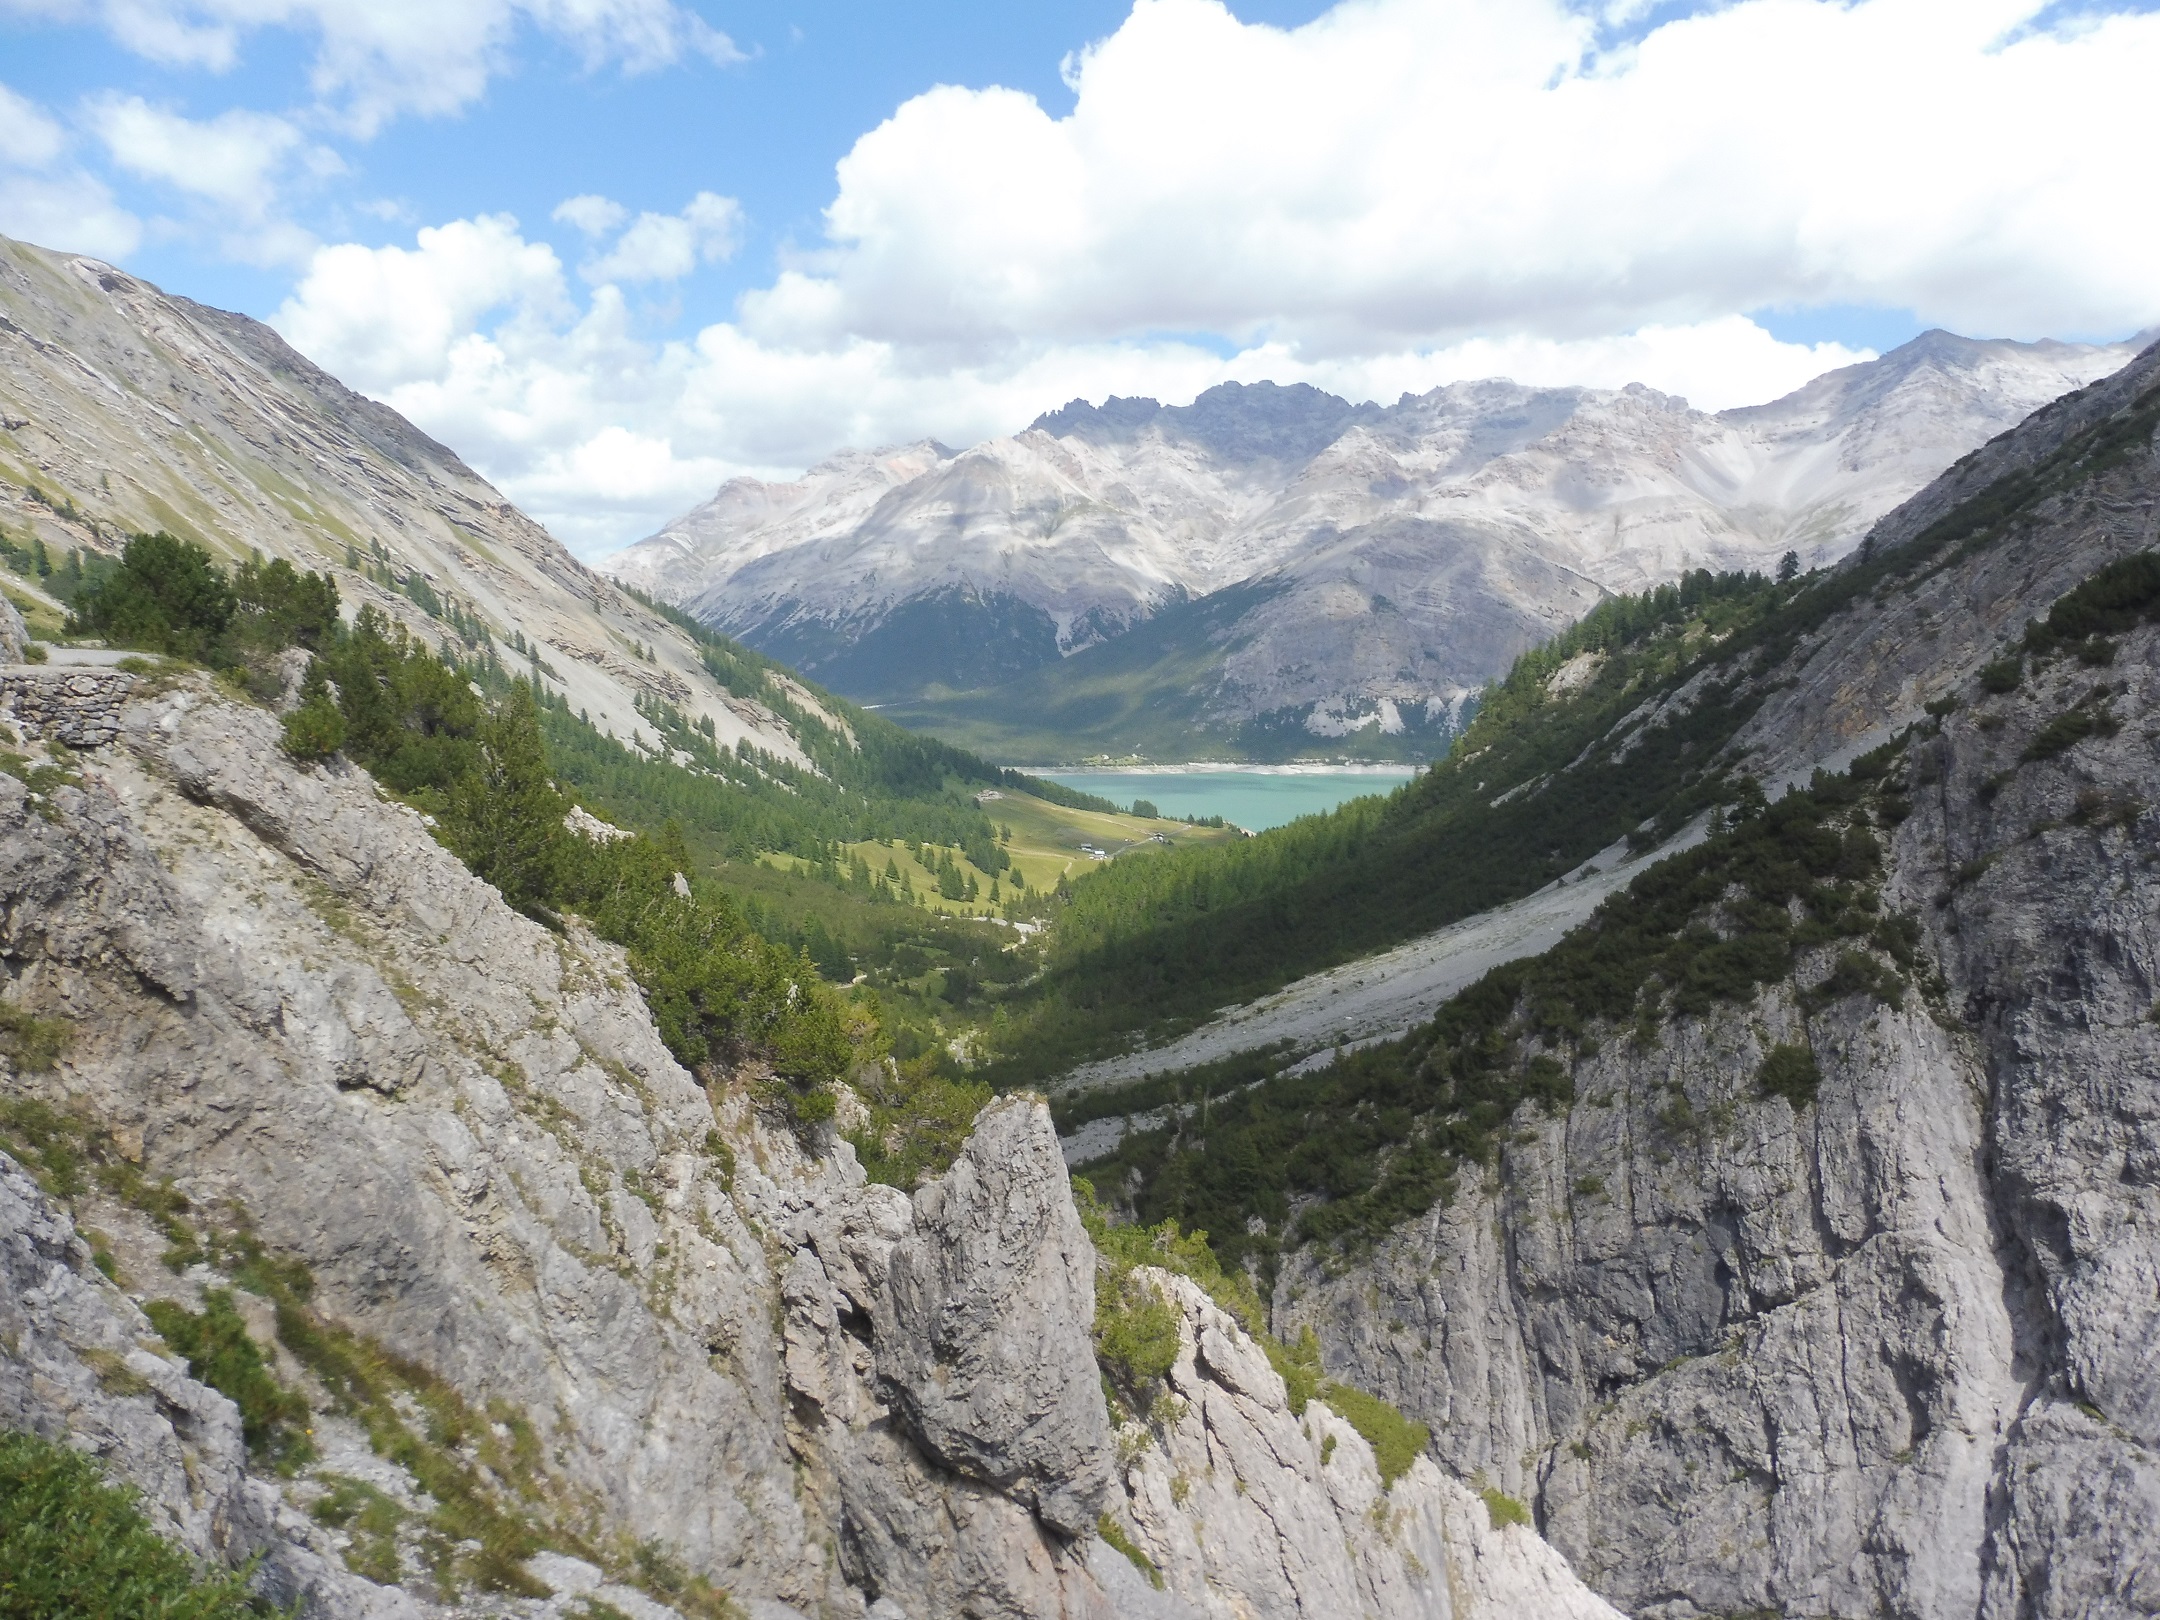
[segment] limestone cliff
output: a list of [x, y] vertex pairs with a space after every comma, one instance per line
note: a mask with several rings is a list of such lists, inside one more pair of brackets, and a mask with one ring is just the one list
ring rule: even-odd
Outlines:
[[[2031, 1617], [2160, 1613], [2160, 1204], [2160, 885], [2152, 855], [2160, 788], [2160, 634], [2148, 625], [2075, 655], [2010, 664], [2025, 623], [2109, 562], [2160, 544], [2160, 350], [1979, 451], [1874, 532], [1886, 550], [1962, 513], [1984, 520], [1745, 675], [1770, 693], [1736, 746], [1765, 781], [1793, 780], [1904, 730], [1890, 777], [1898, 803], [1881, 905], [1913, 921], [1919, 961], [1901, 996], [1838, 988], [1828, 947], [1748, 1005], [1612, 1037], [1571, 1054], [1574, 1102], [1556, 1115], [1522, 1109], [1493, 1166], [1358, 1266], [1331, 1271], [1310, 1253], [1284, 1268], [1277, 1328], [1314, 1327], [1330, 1365], [1429, 1421], [1446, 1464], [1529, 1497], [1542, 1530], [1598, 1592], [1636, 1616], [1735, 1614]], [[1808, 1049], [1820, 1074], [1812, 1098], [1769, 1095], [1757, 1077], [1778, 1045]]]
[[[571, 924], [554, 934], [511, 910], [357, 769], [288, 761], [274, 714], [226, 700], [196, 676], [140, 677], [121, 698], [112, 742], [73, 752], [24, 736], [0, 773], [0, 952], [8, 968], [0, 1124], [20, 1161], [0, 1168], [0, 1418], [95, 1451], [194, 1552], [233, 1563], [258, 1554], [263, 1590], [314, 1615], [635, 1614], [1102, 1616], [1608, 1614], [1552, 1550], [1424, 1461], [1383, 1489], [1364, 1441], [1317, 1400], [1300, 1416], [1245, 1333], [1175, 1277], [1162, 1279], [1181, 1311], [1175, 1422], [1114, 1430], [1092, 1352], [1095, 1266], [1044, 1105], [1016, 1097], [987, 1109], [956, 1165], [912, 1194], [868, 1183], [843, 1141], [804, 1142], [762, 1115], [756, 1073], [686, 1073], [666, 1052], [618, 952]], [[238, 1309], [271, 1367], [309, 1402], [308, 1457], [283, 1477], [246, 1451], [231, 1403], [186, 1375], [136, 1302]]]

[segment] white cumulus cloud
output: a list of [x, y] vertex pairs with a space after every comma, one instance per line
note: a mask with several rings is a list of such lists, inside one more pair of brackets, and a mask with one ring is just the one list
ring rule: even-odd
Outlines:
[[588, 237], [597, 237], [613, 231], [628, 219], [628, 210], [618, 203], [602, 195], [583, 194], [567, 199], [553, 210], [551, 217], [555, 222], [570, 224]]
[[0, 85], [0, 162], [13, 167], [42, 168], [59, 157], [65, 146], [65, 135], [59, 124], [38, 105], [4, 85]]
[[0, 83], [0, 233], [34, 243], [116, 260], [138, 247], [142, 233], [140, 221], [116, 202], [103, 182], [68, 160], [69, 137], [61, 124], [40, 105]]
[[[736, 199], [701, 191], [679, 215], [642, 212], [606, 252], [580, 266], [580, 274], [592, 284], [680, 280], [701, 265], [730, 259], [738, 246], [742, 212]], [[556, 210], [557, 219], [567, 218], [590, 234], [604, 234], [627, 213], [603, 197], [572, 198]], [[611, 224], [587, 225], [608, 217], [601, 205], [614, 212]]]
[[136, 97], [107, 94], [85, 102], [84, 118], [119, 169], [179, 191], [194, 203], [197, 226], [219, 238], [228, 256], [259, 264], [302, 261], [316, 244], [313, 235], [284, 217], [285, 189], [295, 181], [304, 185], [344, 173], [344, 162], [328, 148], [309, 142], [300, 130], [284, 118], [236, 108], [199, 121]]
[[1018, 340], [1191, 329], [1288, 338], [1307, 352], [1369, 352], [1507, 330], [1564, 338], [1702, 321], [1751, 307], [1832, 301], [1909, 307], [1941, 323], [2004, 332], [2129, 329], [2160, 314], [2160, 213], [2128, 202], [2150, 193], [2145, 105], [2160, 69], [2160, 14], [2088, 15], [2059, 32], [2037, 27], [2044, 0], [1740, 0], [1657, 26], [1633, 45], [1600, 54], [1594, 16], [1555, 0], [1351, 0], [1296, 31], [1240, 23], [1216, 0], [1138, 0], [1125, 24], [1070, 65], [1077, 105], [1060, 119], [1018, 92], [942, 87], [912, 100], [847, 154], [828, 216], [831, 252], [748, 307], [751, 325], [802, 342], [833, 331], [976, 349]]
[[[590, 243], [579, 294], [553, 251], [492, 215], [421, 232], [414, 247], [323, 249], [276, 322], [299, 346], [447, 440], [587, 554], [638, 537], [736, 471], [791, 472], [843, 445], [1009, 432], [1061, 401], [1116, 392], [1180, 401], [1221, 380], [1308, 381], [1353, 398], [1383, 398], [1475, 376], [1614, 386], [1637, 380], [1713, 409], [1770, 399], [1865, 351], [1778, 341], [1746, 312], [1834, 303], [1902, 309], [1973, 335], [2120, 335], [2160, 321], [2160, 210], [2152, 209], [2146, 102], [2160, 75], [2160, 13], [2087, 9], [2065, 24], [2040, 0], [1734, 0], [1667, 22], [1633, 0], [1350, 0], [1294, 31], [1242, 23], [1215, 0], [1138, 0], [1122, 27], [1066, 64], [1075, 104], [1061, 117], [1014, 90], [941, 87], [907, 101], [841, 160], [823, 243], [795, 253], [727, 319], [679, 342], [641, 337], [619, 287], [679, 278], [734, 249], [741, 218], [730, 200], [706, 193], [682, 213], [637, 215], [602, 196], [570, 198], [555, 214]], [[1623, 23], [1640, 37], [1601, 45]]]

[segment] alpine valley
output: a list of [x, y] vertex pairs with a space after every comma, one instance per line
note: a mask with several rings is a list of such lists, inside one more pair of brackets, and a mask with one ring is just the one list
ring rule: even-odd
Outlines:
[[[1759, 411], [1706, 418], [1658, 396], [1464, 386], [1376, 411], [1289, 389], [1218, 390], [1187, 410], [1071, 407], [1010, 442], [842, 459], [793, 490], [742, 485], [637, 555], [649, 596], [581, 568], [455, 456], [258, 327], [93, 261], [5, 241], [0, 263], [0, 1607], [26, 1614], [337, 1620], [1834, 1620], [2129, 1620], [2160, 1608], [2160, 343], [2136, 353], [1925, 340]], [[1292, 735], [1385, 712], [1447, 754], [1400, 789], [1256, 836], [1122, 812], [898, 726], [820, 682], [906, 694], [911, 645], [988, 648], [932, 683], [992, 694], [1069, 677], [1148, 637], [1199, 684], [1168, 737]], [[1418, 603], [1418, 681], [1313, 674], [1245, 651], [1297, 633], [1340, 672], [1385, 599]], [[755, 633], [823, 670], [801, 674], [711, 628], [757, 577]], [[740, 538], [725, 581], [707, 582], [698, 523]]]
[[1982, 342], [1937, 331], [1759, 407], [1708, 414], [1649, 389], [1528, 388], [1502, 381], [1458, 383], [1388, 405], [1355, 405], [1307, 386], [1222, 384], [1182, 408], [1134, 398], [1071, 402], [1018, 434], [956, 452], [934, 442], [839, 455], [790, 484], [732, 480], [713, 499], [607, 562], [615, 576], [909, 724], [1005, 760], [1423, 758], [1444, 750], [1483, 685], [1612, 592], [1636, 591], [1695, 569], [1771, 569], [1788, 550], [1806, 567], [1836, 560], [1881, 516], [1962, 455], [2064, 392], [2117, 369], [2138, 345]]

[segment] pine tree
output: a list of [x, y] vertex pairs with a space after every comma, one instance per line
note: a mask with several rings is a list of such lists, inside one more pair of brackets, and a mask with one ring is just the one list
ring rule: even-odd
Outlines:
[[563, 819], [569, 807], [550, 781], [532, 686], [519, 680], [481, 729], [480, 767], [457, 783], [443, 824], [447, 843], [479, 875], [497, 887], [511, 904], [528, 911], [545, 906], [555, 886], [564, 837]]

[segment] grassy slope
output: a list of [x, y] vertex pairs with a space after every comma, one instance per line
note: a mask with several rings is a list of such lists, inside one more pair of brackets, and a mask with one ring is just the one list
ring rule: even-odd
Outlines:
[[[1242, 836], [1234, 830], [1197, 827], [1180, 822], [1070, 808], [1010, 790], [989, 790], [1001, 796], [982, 804], [993, 823], [1012, 832], [1011, 841], [1001, 844], [1011, 864], [998, 874], [1001, 895], [1017, 897], [1013, 874], [1022, 876], [1031, 892], [1053, 891], [1061, 877], [1070, 883], [1098, 869], [1105, 858], [1144, 857], [1161, 849], [1223, 842]], [[941, 897], [934, 866], [896, 839], [841, 843], [841, 865], [861, 858], [875, 875], [896, 867], [928, 909], [956, 916], [991, 916], [1003, 911], [988, 899], [993, 874], [967, 864], [978, 885], [979, 898], [972, 902]], [[778, 854], [765, 858], [776, 870], [811, 871], [812, 863], [798, 856]], [[1085, 853], [1084, 845], [1104, 852], [1100, 857]], [[924, 854], [936, 859], [930, 846], [923, 846]], [[956, 863], [965, 858], [955, 849]]]

